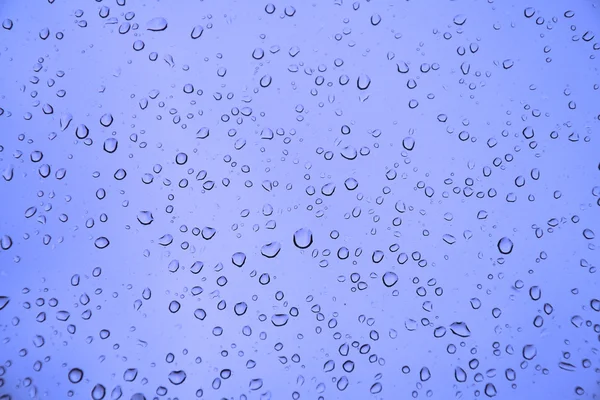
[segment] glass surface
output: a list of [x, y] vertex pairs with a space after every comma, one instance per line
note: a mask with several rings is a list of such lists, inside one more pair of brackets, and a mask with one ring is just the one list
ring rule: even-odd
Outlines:
[[597, 1], [365, 1], [329, 0], [292, 2], [111, 0], [0, 0], [0, 399], [274, 399], [595, 399], [600, 397], [600, 290], [597, 269], [600, 232], [599, 43], [595, 35], [600, 19]]

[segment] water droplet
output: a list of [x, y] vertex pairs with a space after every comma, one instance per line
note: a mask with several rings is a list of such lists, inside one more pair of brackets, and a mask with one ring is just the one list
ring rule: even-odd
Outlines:
[[513, 243], [508, 237], [504, 237], [499, 240], [499, 241], [497, 245], [498, 249], [501, 253], [506, 255], [511, 253], [513, 249]]
[[196, 135], [196, 138], [201, 139], [205, 139], [209, 136], [210, 132], [208, 128], [207, 127], [203, 127], [199, 129]]
[[261, 249], [261, 254], [266, 257], [268, 258], [272, 258], [276, 257], [279, 253], [281, 249], [281, 244], [278, 242], [270, 242], [270, 243], [263, 245]]
[[0, 296], [0, 311], [4, 309], [9, 303], [10, 302], [10, 298], [6, 296]]
[[467, 20], [467, 19], [466, 15], [460, 14], [458, 15], [456, 15], [453, 19], [454, 24], [460, 26], [464, 25]]
[[464, 369], [460, 367], [456, 367], [455, 370], [455, 379], [459, 382], [466, 382], [467, 378], [467, 375]]
[[61, 131], [65, 131], [67, 129], [71, 122], [73, 118], [72, 114], [71, 114], [67, 112], [63, 112], [61, 115], [60, 122]]
[[108, 153], [113, 153], [117, 150], [118, 146], [118, 142], [117, 139], [113, 138], [109, 138], [104, 141], [104, 147], [103, 145], [104, 150]]
[[168, 24], [166, 19], [161, 17], [156, 17], [148, 21], [146, 25], [146, 29], [150, 31], [162, 31], [166, 30]]
[[2, 27], [7, 30], [11, 30], [13, 26], [13, 21], [10, 19], [4, 19], [2, 23]]
[[127, 382], [133, 382], [137, 377], [138, 373], [138, 369], [134, 368], [130, 368], [125, 371], [123, 375], [123, 379]]
[[114, 119], [112, 115], [113, 114], [107, 113], [105, 114], [103, 114], [100, 119], [100, 124], [104, 127], [108, 127], [113, 123]]
[[77, 138], [79, 139], [83, 139], [87, 138], [89, 134], [89, 130], [87, 126], [83, 124], [81, 124], [77, 126], [75, 133]]
[[273, 325], [277, 327], [280, 327], [286, 325], [290, 317], [286, 314], [274, 314], [271, 319]]
[[504, 69], [509, 69], [513, 67], [514, 65], [514, 61], [510, 59], [505, 59], [502, 64]]
[[526, 9], [525, 7], [524, 13], [525, 17], [530, 18], [535, 14], [535, 9], [532, 7], [527, 7]]
[[487, 383], [485, 387], [484, 392], [486, 395], [487, 396], [491, 398], [491, 397], [495, 397], [497, 395], [497, 391], [495, 386], [491, 383]]
[[68, 378], [70, 382], [75, 384], [80, 382], [83, 378], [84, 374], [82, 370], [78, 368], [74, 368], [70, 370], [68, 374]]
[[138, 221], [143, 225], [148, 225], [152, 223], [154, 219], [152, 213], [149, 211], [139, 211], [137, 217]]
[[450, 325], [450, 327], [451, 331], [456, 335], [463, 338], [468, 337], [471, 335], [470, 329], [468, 327], [465, 322], [455, 322]]
[[204, 27], [200, 25], [195, 25], [197, 26], [194, 26], [191, 32], [191, 38], [193, 39], [197, 39], [201, 37], [204, 31]]
[[265, 54], [263, 49], [261, 48], [255, 48], [252, 53], [252, 58], [254, 58], [256, 60], [261, 60], [264, 56]]
[[444, 234], [443, 237], [444, 242], [451, 245], [455, 243], [456, 242], [456, 238], [453, 236], [449, 234]]
[[334, 183], [327, 183], [329, 184], [325, 184], [321, 189], [321, 193], [326, 196], [331, 196], [335, 192], [336, 186]]
[[537, 349], [534, 345], [530, 344], [523, 346], [522, 354], [523, 356], [526, 360], [532, 360], [537, 354]]
[[371, 394], [377, 394], [381, 392], [383, 388], [381, 383], [377, 382], [371, 386], [370, 391]]
[[140, 51], [144, 49], [145, 45], [145, 43], [141, 40], [136, 40], [133, 44], [133, 49], [136, 51]]
[[309, 247], [313, 242], [313, 236], [311, 231], [307, 228], [301, 228], [294, 233], [293, 240], [295, 246], [301, 249], [305, 249]]
[[242, 252], [237, 252], [232, 255], [232, 263], [238, 267], [242, 267], [244, 264], [246, 260], [246, 255]]
[[187, 162], [188, 158], [187, 154], [183, 153], [178, 153], [176, 156], [176, 164], [180, 165], [184, 165]]
[[6, 235], [2, 235], [0, 238], [0, 248], [3, 250], [7, 250], [11, 248], [13, 244], [12, 238], [10, 236]]
[[373, 14], [370, 19], [372, 25], [375, 26], [379, 25], [382, 19], [380, 15], [378, 14]]
[[249, 384], [249, 388], [250, 390], [255, 391], [261, 389], [263, 386], [263, 380], [258, 378], [256, 379], [252, 379]]
[[159, 238], [159, 244], [162, 246], [168, 246], [173, 242], [173, 238], [172, 235], [168, 234], [166, 234]]
[[93, 388], [91, 394], [93, 400], [103, 400], [106, 394], [106, 390], [104, 386], [100, 384], [96, 384]]
[[386, 272], [385, 272], [382, 278], [383, 283], [386, 287], [390, 287], [394, 286], [397, 282], [398, 281], [398, 277], [396, 273], [390, 271]]
[[110, 242], [109, 241], [106, 237], [98, 237], [95, 241], [95, 246], [99, 249], [103, 249], [109, 246]]
[[368, 89], [371, 83], [371, 79], [368, 75], [364, 74], [360, 74], [357, 80], [357, 85], [358, 89], [363, 90], [364, 90]]
[[428, 367], [423, 367], [420, 371], [420, 380], [423, 382], [428, 381], [431, 377], [431, 373]]
[[179, 385], [183, 383], [186, 379], [187, 376], [185, 372], [181, 370], [177, 370], [179, 371], [171, 371], [168, 376], [169, 381], [174, 385]]
[[194, 316], [199, 320], [203, 320], [206, 318], [207, 314], [204, 309], [196, 309], [194, 312]]

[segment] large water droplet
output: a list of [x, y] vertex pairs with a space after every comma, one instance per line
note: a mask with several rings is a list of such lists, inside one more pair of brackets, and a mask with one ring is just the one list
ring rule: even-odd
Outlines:
[[276, 257], [279, 253], [281, 249], [281, 245], [280, 243], [275, 241], [276, 242], [271, 242], [262, 246], [261, 250], [261, 254], [266, 257], [268, 258], [272, 258]]
[[357, 79], [357, 86], [360, 90], [364, 90], [368, 89], [371, 83], [371, 79], [368, 75], [364, 74], [361, 74]]
[[161, 17], [156, 17], [148, 21], [146, 25], [146, 29], [150, 31], [164, 31], [167, 27], [167, 21], [165, 18]]
[[201, 37], [204, 31], [204, 27], [200, 25], [196, 25], [192, 30], [191, 33], [191, 38], [193, 39], [197, 39]]
[[396, 273], [390, 271], [386, 272], [385, 272], [382, 278], [383, 283], [386, 287], [390, 287], [394, 286], [397, 282], [398, 281], [398, 277]]
[[68, 378], [71, 383], [77, 383], [81, 382], [82, 379], [84, 374], [82, 370], [78, 368], [74, 368], [70, 370], [68, 374]]
[[106, 248], [110, 244], [109, 240], [105, 237], [100, 237], [96, 239], [94, 244], [98, 249], [102, 249]]
[[293, 241], [296, 246], [301, 249], [305, 249], [309, 247], [313, 242], [313, 236], [311, 231], [307, 228], [301, 228], [294, 233], [293, 237]]
[[271, 319], [273, 325], [277, 327], [279, 327], [283, 326], [287, 324], [289, 318], [288, 314], [274, 314]]
[[125, 371], [123, 375], [123, 379], [127, 382], [133, 382], [136, 378], [138, 374], [138, 369], [134, 368], [130, 368]]
[[179, 385], [183, 383], [186, 379], [187, 375], [184, 371], [180, 370], [176, 370], [178, 371], [171, 371], [168, 376], [169, 381], [174, 385]]
[[7, 250], [11, 248], [13, 243], [12, 239], [10, 236], [6, 235], [2, 235], [2, 237], [0, 237], [0, 248], [3, 250]]
[[522, 353], [523, 357], [527, 360], [532, 360], [537, 354], [537, 349], [535, 345], [529, 344], [523, 347]]
[[10, 298], [6, 296], [0, 296], [0, 311], [4, 309], [9, 303], [10, 302]]
[[118, 140], [115, 138], [109, 138], [105, 140], [103, 148], [108, 153], [113, 153], [117, 150], [118, 146]]
[[470, 330], [465, 322], [455, 322], [450, 325], [451, 332], [458, 336], [465, 338], [465, 337], [469, 337], [471, 334]]
[[103, 115], [102, 115], [100, 119], [100, 124], [105, 127], [108, 127], [113, 123], [114, 119], [112, 115], [113, 114], [107, 113]]
[[506, 255], [511, 253], [513, 249], [513, 242], [508, 237], [504, 237], [499, 240], [499, 241], [497, 245], [498, 249], [501, 253]]
[[143, 225], [148, 225], [152, 223], [154, 219], [152, 213], [149, 211], [140, 211], [137, 216], [138, 221]]

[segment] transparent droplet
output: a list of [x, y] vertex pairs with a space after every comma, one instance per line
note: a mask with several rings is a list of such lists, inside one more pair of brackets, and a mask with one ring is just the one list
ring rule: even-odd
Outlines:
[[166, 19], [162, 17], [155, 17], [148, 21], [146, 25], [146, 29], [150, 31], [162, 31], [166, 30], [168, 24]]
[[152, 223], [154, 219], [152, 213], [149, 211], [139, 211], [137, 217], [138, 221], [143, 225], [148, 225]]
[[183, 383], [186, 379], [187, 376], [185, 372], [181, 370], [177, 370], [179, 371], [171, 371], [168, 376], [169, 381], [174, 385], [179, 385]]
[[537, 354], [537, 347], [531, 344], [528, 344], [523, 347], [522, 353], [523, 357], [527, 360], [532, 360]]
[[305, 249], [309, 247], [313, 242], [313, 236], [311, 231], [307, 228], [301, 228], [294, 233], [293, 237], [293, 241], [296, 246], [301, 249]]
[[395, 285], [399, 279], [396, 273], [390, 271], [386, 272], [385, 272], [382, 278], [383, 282], [386, 287], [391, 287]]
[[81, 125], [78, 125], [75, 131], [76, 137], [79, 139], [86, 139], [89, 134], [89, 130], [87, 126], [83, 124], [79, 124]]
[[253, 391], [255, 391], [261, 389], [263, 386], [263, 380], [259, 378], [255, 379], [252, 379], [249, 384], [249, 389]]
[[115, 138], [110, 138], [106, 139], [103, 146], [104, 150], [108, 153], [113, 153], [117, 150], [118, 146], [118, 140]]
[[275, 241], [276, 242], [271, 242], [262, 246], [261, 250], [261, 254], [266, 257], [268, 258], [272, 258], [276, 257], [279, 253], [281, 249], [281, 245], [280, 243]]
[[12, 20], [7, 18], [8, 19], [4, 19], [2, 23], [2, 27], [7, 30], [11, 30], [13, 26], [13, 22]]
[[103, 249], [109, 246], [110, 242], [109, 241], [106, 237], [98, 237], [95, 241], [95, 246], [99, 249]]
[[357, 80], [357, 85], [358, 89], [363, 90], [364, 90], [368, 89], [371, 83], [371, 79], [368, 75], [364, 74], [360, 74]]
[[141, 40], [137, 39], [133, 44], [133, 49], [136, 51], [140, 51], [144, 49], [145, 45], [145, 43]]
[[269, 14], [273, 14], [275, 12], [276, 8], [274, 4], [270, 3], [268, 3], [265, 7], [265, 12]]
[[499, 240], [499, 241], [497, 245], [498, 249], [501, 253], [506, 255], [511, 253], [513, 249], [513, 243], [508, 237], [504, 237]]
[[0, 311], [4, 309], [9, 303], [10, 302], [10, 298], [7, 296], [0, 296]]
[[138, 369], [136, 368], [130, 368], [124, 371], [123, 378], [126, 382], [133, 382], [137, 377], [138, 373]]
[[193, 39], [197, 39], [201, 37], [204, 31], [204, 27], [200, 25], [195, 25], [197, 26], [194, 26], [191, 32], [191, 38]]
[[113, 122], [114, 118], [113, 118], [112, 114], [108, 113], [104, 114], [103, 114], [100, 119], [100, 124], [105, 127], [109, 127]]
[[467, 20], [467, 19], [466, 15], [460, 14], [458, 15], [456, 15], [453, 19], [454, 24], [455, 24], [459, 26], [464, 25]]
[[7, 250], [11, 248], [13, 244], [12, 238], [8, 235], [2, 235], [0, 238], [0, 248], [3, 250]]
[[458, 336], [465, 338], [465, 337], [469, 337], [471, 334], [470, 330], [465, 322], [455, 322], [450, 325], [451, 332]]
[[289, 319], [289, 318], [288, 314], [274, 314], [271, 319], [273, 325], [277, 327], [280, 327], [286, 325]]
[[82, 370], [78, 368], [74, 368], [70, 370], [68, 374], [68, 378], [71, 383], [76, 383], [74, 384], [81, 382], [82, 379], [84, 374]]

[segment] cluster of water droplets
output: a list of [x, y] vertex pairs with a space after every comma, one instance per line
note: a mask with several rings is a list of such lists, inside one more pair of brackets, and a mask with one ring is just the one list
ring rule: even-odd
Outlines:
[[595, 132], [600, 117], [594, 104], [599, 91], [593, 11], [588, 3], [520, 5], [495, 2], [447, 3], [433, 13], [428, 4], [330, 1], [316, 4], [205, 2], [181, 4], [130, 0], [49, 1], [33, 5], [16, 2], [1, 7], [0, 93], [0, 400], [28, 398], [162, 399], [505, 398], [595, 398], [599, 392], [600, 297], [596, 285], [596, 232], [600, 229], [600, 169]]

